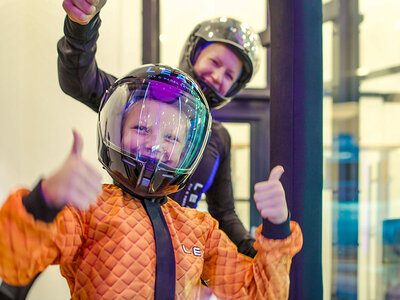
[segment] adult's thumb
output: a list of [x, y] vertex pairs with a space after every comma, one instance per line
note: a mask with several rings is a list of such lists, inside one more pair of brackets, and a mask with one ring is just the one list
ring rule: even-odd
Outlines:
[[73, 130], [73, 144], [72, 148], [71, 153], [72, 154], [79, 156], [81, 156], [82, 151], [83, 147], [83, 139], [81, 135], [75, 130]]
[[269, 180], [280, 180], [281, 177], [284, 172], [284, 170], [282, 166], [278, 165], [279, 166], [276, 166], [272, 169], [270, 173]]

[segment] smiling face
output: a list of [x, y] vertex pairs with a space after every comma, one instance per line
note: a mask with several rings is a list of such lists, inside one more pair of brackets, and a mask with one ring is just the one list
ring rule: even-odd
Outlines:
[[180, 162], [181, 155], [185, 147], [187, 139], [187, 132], [189, 121], [185, 114], [180, 113], [177, 107], [157, 100], [149, 99], [144, 100], [142, 98], [132, 105], [132, 108], [125, 114], [122, 132], [122, 149], [139, 157], [142, 156], [156, 159], [172, 167], [177, 167]]
[[221, 43], [216, 42], [209, 45], [201, 51], [194, 65], [194, 69], [197, 75], [206, 83], [215, 89], [220, 96], [225, 96], [232, 86], [240, 76], [243, 64], [241, 60], [236, 55], [229, 47]]

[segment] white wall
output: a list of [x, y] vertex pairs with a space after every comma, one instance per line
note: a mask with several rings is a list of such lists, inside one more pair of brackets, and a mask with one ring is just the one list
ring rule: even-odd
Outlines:
[[[63, 93], [58, 85], [56, 43], [63, 34], [64, 11], [61, 6], [61, 1], [57, 2], [48, 0], [39, 2], [2, 0], [0, 6], [1, 43], [0, 48], [0, 77], [1, 97], [0, 124], [3, 129], [2, 147], [0, 149], [0, 194], [2, 201], [13, 186], [23, 183], [31, 187], [40, 176], [46, 175], [60, 164], [68, 152], [72, 141], [71, 129], [75, 128], [81, 132], [85, 140], [84, 154], [94, 165], [98, 166], [96, 150], [96, 114], [86, 107]], [[119, 77], [141, 63], [141, 1], [128, 1], [110, 1], [102, 13], [104, 21], [101, 28], [97, 59], [100, 67]]]
[[[63, 33], [64, 12], [61, 5], [62, 1], [47, 0], [37, 1], [24, 0], [26, 1], [2, 0], [0, 4], [0, 97], [1, 101], [0, 116], [1, 135], [0, 160], [0, 204], [4, 201], [9, 192], [19, 186], [33, 187], [40, 177], [47, 175], [60, 165], [70, 150], [72, 139], [71, 129], [76, 128], [84, 136], [84, 156], [104, 174], [104, 181], [109, 180], [107, 175], [103, 172], [97, 160], [96, 145], [96, 113], [64, 94], [59, 87], [57, 73], [57, 58], [56, 43]], [[102, 14], [104, 19], [99, 42], [98, 60], [99, 66], [119, 77], [141, 63], [141, 0], [109, 1]], [[58, 267], [51, 267], [38, 278], [28, 299], [69, 299], [69, 292], [66, 282], [59, 274]]]

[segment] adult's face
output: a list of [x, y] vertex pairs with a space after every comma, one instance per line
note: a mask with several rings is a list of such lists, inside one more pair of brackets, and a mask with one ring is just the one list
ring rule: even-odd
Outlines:
[[177, 167], [180, 161], [181, 155], [185, 146], [187, 137], [186, 131], [187, 131], [188, 118], [178, 110], [176, 106], [159, 101], [151, 99], [141, 100], [136, 102], [125, 116], [122, 133], [122, 149], [136, 155], [157, 159], [166, 164], [172, 167]]
[[197, 75], [206, 83], [214, 88], [220, 96], [225, 96], [235, 82], [240, 76], [243, 64], [233, 51], [227, 46], [221, 43], [212, 43], [202, 50], [197, 59], [194, 65], [194, 69]]

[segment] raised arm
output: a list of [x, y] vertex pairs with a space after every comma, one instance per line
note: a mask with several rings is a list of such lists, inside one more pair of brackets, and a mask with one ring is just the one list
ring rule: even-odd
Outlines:
[[204, 257], [205, 265], [203, 269], [202, 279], [209, 285], [217, 297], [232, 299], [287, 299], [290, 285], [289, 276], [292, 258], [302, 248], [302, 234], [299, 226], [296, 222], [290, 221], [290, 216], [287, 208], [284, 190], [280, 182], [280, 177], [283, 172], [283, 168], [279, 166], [272, 170], [269, 179], [256, 185], [254, 198], [258, 209], [263, 217], [263, 224], [256, 231], [256, 241], [254, 246], [258, 254], [252, 259], [236, 253], [235, 247], [222, 232], [211, 226], [211, 232], [207, 241]]
[[[93, 202], [97, 201], [97, 195], [101, 190], [101, 175], [81, 158], [82, 141], [78, 134], [74, 133], [74, 144], [70, 154], [60, 168], [53, 174], [39, 183], [32, 191], [21, 189], [10, 195], [0, 211], [0, 277], [10, 284], [19, 286], [28, 284], [37, 274], [45, 269], [48, 265], [62, 262], [67, 263], [72, 261], [82, 242], [83, 231], [82, 224], [82, 215], [80, 209], [86, 209]], [[73, 205], [79, 209], [73, 209]], [[67, 203], [68, 207], [63, 208]]]
[[103, 71], [98, 68], [95, 56], [97, 48], [96, 44], [99, 36], [99, 29], [101, 22], [99, 15], [99, 11], [106, 1], [102, 0], [93, 7], [94, 0], [64, 0], [63, 6], [67, 14], [64, 24], [64, 36], [59, 41], [57, 45], [58, 55], [58, 71], [59, 83], [63, 91], [72, 97], [88, 106], [92, 109], [97, 112], [100, 104], [101, 99], [104, 93], [116, 79], [116, 77]]

